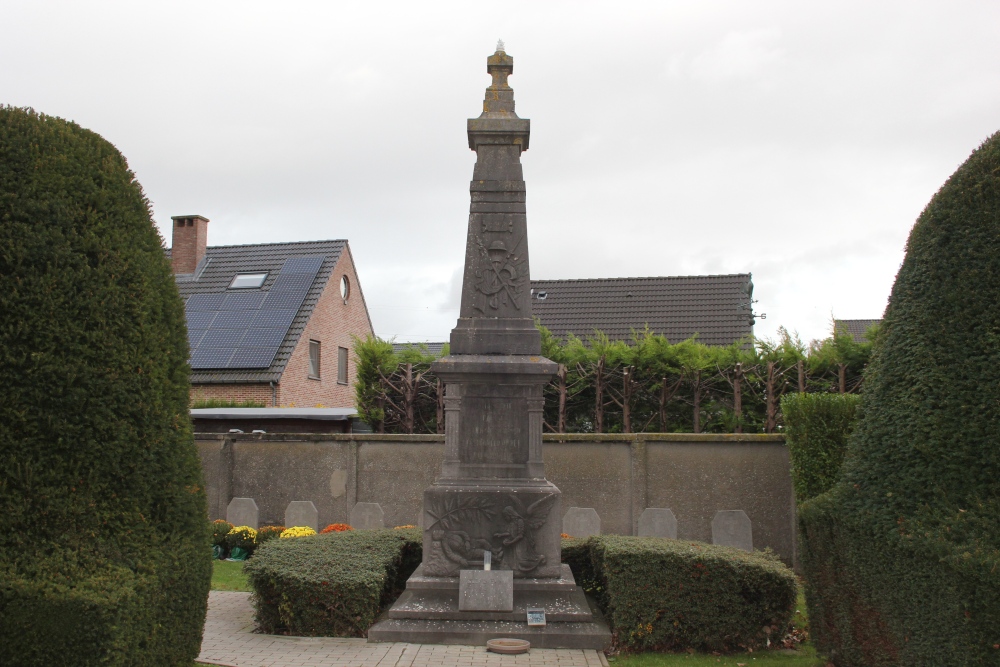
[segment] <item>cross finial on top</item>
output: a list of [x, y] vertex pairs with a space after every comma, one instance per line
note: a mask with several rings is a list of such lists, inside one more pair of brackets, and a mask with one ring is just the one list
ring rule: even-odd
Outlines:
[[496, 52], [505, 52], [505, 45], [503, 40], [499, 38], [497, 44], [496, 48]]

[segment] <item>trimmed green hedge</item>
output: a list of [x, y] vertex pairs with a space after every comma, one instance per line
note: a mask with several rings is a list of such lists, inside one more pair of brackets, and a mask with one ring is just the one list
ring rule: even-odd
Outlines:
[[0, 106], [0, 401], [0, 660], [23, 665], [174, 665], [188, 663], [199, 654], [212, 568], [202, 471], [190, 425], [188, 352], [183, 306], [146, 198], [123, 156], [108, 141], [76, 124], [23, 109]]
[[[564, 545], [564, 560], [584, 583], [593, 578], [598, 583], [592, 593], [608, 620], [616, 647], [629, 651], [694, 649], [705, 651], [730, 651], [743, 648], [756, 649], [783, 637], [793, 613], [797, 589], [796, 577], [777, 557], [767, 552], [753, 552], [689, 541], [608, 535]], [[589, 566], [583, 553], [589, 551]]]
[[375, 621], [381, 610], [396, 598], [421, 559], [422, 534], [419, 528], [335, 532], [288, 539], [271, 540], [261, 545], [243, 568], [254, 591], [252, 597], [258, 629], [267, 633], [286, 633], [294, 635], [362, 637]]
[[1000, 139], [1000, 132], [985, 141], [941, 188], [918, 219], [907, 242], [907, 252], [893, 288], [872, 362], [866, 374], [861, 417], [851, 439], [842, 477], [831, 491], [804, 503], [800, 509], [801, 561], [805, 570], [811, 630], [819, 650], [831, 656], [837, 667], [908, 665], [1000, 665], [1000, 385], [995, 378], [1000, 359]]
[[829, 490], [839, 478], [849, 436], [855, 425], [860, 396], [849, 394], [813, 394], [801, 393], [783, 396], [781, 405], [785, 426], [785, 436], [791, 459], [793, 483], [797, 502], [801, 503]]

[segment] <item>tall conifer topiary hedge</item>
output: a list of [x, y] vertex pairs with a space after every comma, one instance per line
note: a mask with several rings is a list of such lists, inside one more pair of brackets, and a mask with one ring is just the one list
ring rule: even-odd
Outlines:
[[121, 154], [103, 138], [70, 122], [22, 109], [0, 106], [0, 506], [0, 663], [24, 665], [189, 665], [199, 650], [212, 567], [201, 473], [188, 416], [188, 370], [183, 308], [144, 194]]
[[850, 443], [842, 478], [831, 491], [801, 505], [800, 522], [811, 627], [820, 649], [830, 654], [836, 665], [1000, 665], [1000, 383], [996, 377], [1000, 364], [1000, 132], [984, 142], [935, 195], [912, 230], [865, 382], [860, 421]]

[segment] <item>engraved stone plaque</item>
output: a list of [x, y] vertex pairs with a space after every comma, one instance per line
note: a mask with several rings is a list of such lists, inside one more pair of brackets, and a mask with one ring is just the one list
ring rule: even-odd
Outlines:
[[513, 611], [513, 572], [509, 570], [462, 570], [460, 574], [459, 589], [459, 611], [488, 611], [509, 612]]
[[247, 526], [257, 529], [259, 526], [259, 511], [255, 501], [251, 498], [233, 498], [230, 502], [227, 508], [226, 520], [235, 526]]

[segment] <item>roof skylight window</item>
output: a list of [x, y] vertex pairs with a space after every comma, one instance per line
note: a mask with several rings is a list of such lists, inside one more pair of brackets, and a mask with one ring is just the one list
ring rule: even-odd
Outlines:
[[228, 288], [230, 289], [261, 288], [268, 274], [264, 272], [262, 273], [252, 273], [236, 274]]

